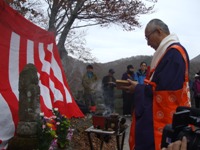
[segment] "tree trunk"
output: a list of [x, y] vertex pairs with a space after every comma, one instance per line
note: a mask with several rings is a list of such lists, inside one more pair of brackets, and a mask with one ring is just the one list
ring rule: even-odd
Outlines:
[[51, 13], [49, 20], [49, 26], [48, 31], [53, 32], [56, 37], [56, 27], [55, 26], [56, 22], [56, 18], [59, 8], [57, 0], [55, 1], [54, 1], [52, 6]]
[[64, 28], [62, 32], [59, 40], [57, 45], [58, 47], [59, 53], [62, 60], [62, 57], [66, 54], [68, 54], [65, 48], [65, 42], [68, 34], [72, 25], [77, 17], [78, 13], [78, 12], [82, 7], [84, 4], [85, 0], [80, 0], [82, 1], [78, 1], [75, 8], [72, 12], [72, 14], [68, 20], [68, 21]]

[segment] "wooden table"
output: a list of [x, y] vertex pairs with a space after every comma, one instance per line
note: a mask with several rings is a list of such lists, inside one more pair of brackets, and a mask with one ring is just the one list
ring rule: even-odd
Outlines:
[[[111, 131], [107, 131], [100, 129], [96, 129], [92, 126], [86, 129], [85, 132], [87, 132], [88, 137], [89, 141], [90, 147], [91, 150], [94, 150], [93, 143], [92, 144], [91, 134], [94, 133], [101, 135], [108, 135], [115, 136], [116, 138], [116, 140], [117, 150], [123, 150], [124, 141], [125, 137], [126, 130], [128, 126], [129, 125], [127, 125], [124, 130], [119, 133], [120, 132]], [[102, 150], [103, 146], [104, 140], [101, 140], [100, 150]], [[120, 136], [122, 136], [121, 142], [120, 140]]]

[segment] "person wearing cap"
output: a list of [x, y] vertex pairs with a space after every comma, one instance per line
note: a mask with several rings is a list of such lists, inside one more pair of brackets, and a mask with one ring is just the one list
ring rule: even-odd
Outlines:
[[[122, 90], [123, 106], [123, 115], [126, 116], [131, 116], [131, 114], [133, 110], [134, 104], [134, 100], [133, 98], [134, 94], [129, 92], [129, 91], [126, 90]], [[124, 80], [130, 79], [131, 80], [135, 80], [134, 68], [131, 64], [127, 66], [127, 69], [125, 73], [123, 74], [121, 79]]]
[[87, 72], [83, 75], [82, 81], [82, 85], [84, 89], [84, 102], [88, 108], [89, 108], [91, 112], [94, 112], [96, 108], [95, 95], [95, 91], [97, 84], [97, 76], [93, 71], [93, 67], [90, 63], [86, 68]]
[[109, 109], [111, 113], [114, 112], [114, 106], [115, 108], [114, 102], [115, 104], [114, 100], [115, 101], [114, 93], [114, 89], [116, 86], [116, 80], [114, 76], [115, 71], [113, 69], [109, 69], [108, 74], [109, 75], [104, 76], [102, 80], [102, 84], [103, 94], [105, 106]]

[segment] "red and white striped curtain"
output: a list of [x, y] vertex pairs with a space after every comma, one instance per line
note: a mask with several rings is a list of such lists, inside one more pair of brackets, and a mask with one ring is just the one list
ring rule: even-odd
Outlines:
[[2, 0], [0, 0], [0, 149], [5, 148], [8, 140], [14, 135], [18, 120], [18, 108], [19, 94], [18, 90], [19, 74], [22, 70], [26, 64], [31, 63], [35, 65], [38, 71], [39, 83], [41, 95], [40, 94], [41, 111], [47, 116], [51, 116], [51, 108], [58, 108], [61, 113], [65, 115], [69, 118], [74, 117], [83, 117], [83, 114], [78, 107], [73, 98], [70, 92], [70, 89], [66, 80], [64, 72], [58, 52], [53, 34], [44, 30], [33, 24], [27, 20], [10, 7]]

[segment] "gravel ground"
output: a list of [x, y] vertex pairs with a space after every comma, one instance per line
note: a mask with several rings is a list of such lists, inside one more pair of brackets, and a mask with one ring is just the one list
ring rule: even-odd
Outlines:
[[128, 140], [130, 131], [131, 119], [129, 116], [127, 119], [126, 117], [126, 123], [128, 126], [127, 131], [126, 129], [126, 134], [124, 144], [123, 150], [129, 150], [129, 145]]

